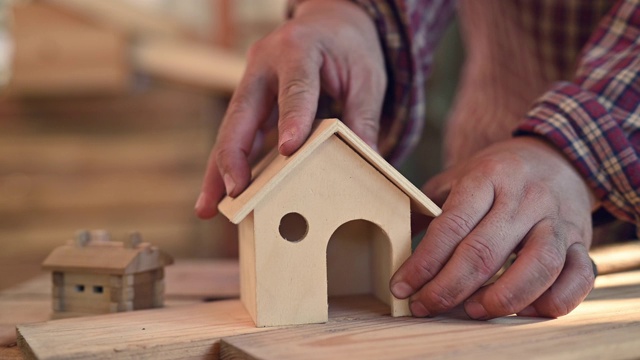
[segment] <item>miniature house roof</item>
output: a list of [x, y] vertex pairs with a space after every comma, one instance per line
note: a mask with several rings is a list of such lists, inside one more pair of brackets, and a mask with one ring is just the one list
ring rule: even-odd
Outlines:
[[252, 181], [246, 190], [235, 198], [227, 197], [219, 203], [219, 211], [236, 224], [240, 223], [277, 185], [324, 142], [331, 137], [335, 136], [344, 142], [372, 166], [409, 197], [411, 205], [411, 211], [430, 216], [438, 216], [441, 212], [440, 208], [410, 182], [338, 119], [327, 119], [320, 122], [309, 138], [301, 148], [291, 156], [280, 156], [276, 149], [266, 156], [252, 171]]
[[134, 246], [127, 246], [126, 243], [107, 240], [91, 240], [81, 244], [73, 243], [61, 246], [53, 250], [43, 263], [43, 269], [51, 271], [58, 271], [81, 272], [99, 274], [124, 275], [157, 269], [173, 263], [173, 259], [167, 254], [161, 251], [157, 247], [151, 246], [147, 243], [141, 243]]

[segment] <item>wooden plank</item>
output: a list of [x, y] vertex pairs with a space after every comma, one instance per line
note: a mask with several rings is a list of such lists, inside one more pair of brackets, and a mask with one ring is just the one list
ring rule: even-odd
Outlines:
[[[18, 344], [26, 354], [39, 359], [91, 359], [114, 358], [157, 359], [217, 358], [219, 349], [219, 340], [223, 337], [267, 331], [274, 328], [257, 328], [239, 300], [226, 300], [216, 302], [162, 309], [148, 310], [54, 321], [18, 326]], [[371, 297], [352, 297], [338, 300], [335, 304], [331, 317], [333, 322], [342, 322], [379, 316], [386, 307]]]
[[640, 297], [640, 271], [599, 277], [597, 287], [583, 304], [569, 315], [553, 320], [509, 316], [484, 322], [469, 320], [461, 310], [433, 318], [394, 318], [383, 316], [278, 330], [272, 332], [224, 338], [221, 342], [221, 359], [284, 359], [379, 358], [391, 359], [420, 358], [512, 359], [524, 356], [539, 359], [567, 359], [604, 358], [611, 359], [636, 358], [640, 352]]
[[[201, 302], [205, 300], [227, 298], [237, 298], [239, 294], [239, 269], [237, 260], [178, 259], [175, 264], [166, 268], [166, 279], [165, 306], [170, 307]], [[16, 335], [15, 330], [16, 324], [39, 322], [49, 320], [52, 312], [51, 295], [51, 275], [42, 272], [39, 276], [12, 288], [0, 292], [0, 346], [5, 346], [16, 342]], [[0, 262], [0, 278], [10, 275], [12, 269], [3, 267], [4, 263]], [[0, 358], [4, 358], [4, 353], [0, 351]]]
[[241, 80], [246, 64], [244, 57], [224, 50], [215, 49], [210, 46], [194, 43], [172, 41], [164, 39], [146, 39], [133, 46], [133, 60], [134, 66], [144, 72], [156, 77], [226, 93], [233, 92]]
[[45, 0], [77, 15], [92, 21], [99, 25], [112, 30], [121, 31], [133, 36], [148, 36], [181, 37], [187, 35], [188, 31], [180, 24], [170, 17], [161, 14], [141, 7], [122, 0], [94, 0], [90, 1], [82, 0]]
[[254, 326], [253, 322], [239, 300], [228, 300], [188, 306], [176, 307], [61, 320], [18, 326], [18, 343], [21, 349], [39, 359], [95, 359], [113, 357], [115, 353], [120, 358], [155, 359], [173, 359], [214, 357], [217, 353], [219, 339], [224, 336], [262, 331]]
[[591, 250], [590, 255], [597, 266], [599, 274], [608, 274], [640, 268], [640, 241], [631, 241], [629, 242], [602, 246]]
[[24, 95], [36, 95], [49, 94], [56, 95], [73, 93], [77, 94], [122, 92], [129, 86], [131, 70], [126, 55], [128, 48], [124, 36], [114, 31], [94, 26], [70, 14], [65, 13], [48, 4], [32, 2], [15, 6], [12, 33], [14, 37], [15, 47], [11, 77], [7, 88], [9, 92]]

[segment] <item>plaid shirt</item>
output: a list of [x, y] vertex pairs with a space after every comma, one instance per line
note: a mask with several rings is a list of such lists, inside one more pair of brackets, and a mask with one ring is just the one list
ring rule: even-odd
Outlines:
[[[513, 16], [520, 17], [518, 22], [526, 34], [535, 41], [536, 59], [544, 77], [552, 84], [550, 91], [539, 94], [538, 99], [522, 119], [514, 134], [542, 136], [562, 150], [587, 181], [606, 210], [620, 219], [640, 223], [640, 163], [636, 152], [640, 145], [640, 0], [621, 0], [612, 5], [609, 1], [584, 0], [569, 2], [550, 0], [513, 0]], [[413, 146], [419, 137], [424, 119], [424, 82], [430, 70], [433, 51], [442, 32], [455, 9], [455, 2], [445, 0], [409, 0], [401, 1], [355, 0], [365, 8], [376, 21], [387, 57], [391, 81], [383, 118], [384, 127], [392, 129], [389, 136], [399, 135], [398, 139], [385, 139], [388, 144], [397, 144], [389, 156], [392, 161], [403, 157]]]
[[[513, 16], [521, 34], [533, 44], [534, 52], [530, 59], [540, 71], [536, 73], [551, 89], [536, 94], [532, 99], [538, 98], [528, 109], [524, 109], [514, 132], [515, 136], [526, 135], [542, 136], [562, 150], [587, 181], [606, 210], [620, 219], [640, 224], [640, 163], [636, 151], [640, 144], [640, 0], [583, 0], [569, 1], [547, 0], [482, 0], [482, 6], [492, 6], [496, 13], [489, 22], [500, 22], [503, 17]], [[380, 150], [393, 163], [402, 159], [411, 151], [421, 135], [424, 119], [425, 81], [431, 70], [432, 56], [439, 39], [456, 9], [456, 1], [446, 0], [352, 0], [361, 5], [374, 19], [379, 32], [389, 71], [389, 83], [381, 120]], [[498, 59], [496, 67], [508, 64], [510, 59]], [[475, 0], [460, 0], [460, 6], [472, 4]], [[526, 93], [528, 84], [520, 81], [520, 90]]]

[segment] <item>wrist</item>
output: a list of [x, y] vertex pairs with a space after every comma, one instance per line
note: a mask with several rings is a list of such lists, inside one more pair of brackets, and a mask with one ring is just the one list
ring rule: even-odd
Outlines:
[[565, 153], [551, 142], [543, 137], [539, 136], [518, 136], [513, 139], [524, 144], [530, 144], [540, 150], [540, 155], [547, 154], [554, 159], [553, 164], [561, 174], [574, 179], [579, 182], [579, 185], [585, 189], [585, 193], [592, 212], [596, 210], [600, 207], [600, 203], [593, 190], [589, 185], [587, 181], [579, 172], [574, 164]]

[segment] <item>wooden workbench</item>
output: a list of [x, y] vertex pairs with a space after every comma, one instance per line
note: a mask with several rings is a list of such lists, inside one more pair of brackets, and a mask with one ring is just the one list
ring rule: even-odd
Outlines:
[[[239, 297], [239, 270], [237, 260], [190, 260], [178, 259], [175, 264], [166, 268], [166, 295], [165, 302], [166, 308], [172, 308], [182, 305], [196, 304], [209, 301]], [[15, 329], [17, 324], [34, 323], [49, 320], [51, 313], [51, 278], [49, 274], [44, 272], [38, 276], [17, 286], [0, 292], [0, 359], [11, 358], [19, 359], [23, 358], [16, 346], [16, 334]]]
[[[494, 359], [522, 357], [587, 359], [592, 358], [620, 359], [640, 358], [640, 270], [603, 276], [597, 279], [596, 287], [584, 303], [569, 315], [555, 320], [509, 317], [483, 322], [468, 320], [461, 311], [430, 319], [392, 318], [388, 316], [388, 308], [369, 298], [341, 299], [331, 304], [331, 319], [328, 323], [276, 329], [256, 329], [237, 299], [199, 303], [206, 298], [222, 298], [237, 294], [237, 267], [233, 264], [179, 262], [167, 273], [167, 308], [87, 318], [63, 320], [20, 326], [24, 336], [31, 339], [32, 350], [42, 358], [185, 358], [232, 358], [291, 359], [306, 358], [481, 358]], [[0, 294], [0, 329], [12, 329], [12, 324], [43, 320], [48, 314], [48, 277], [42, 277]], [[22, 354], [15, 347], [0, 349], [0, 358], [22, 358]]]

